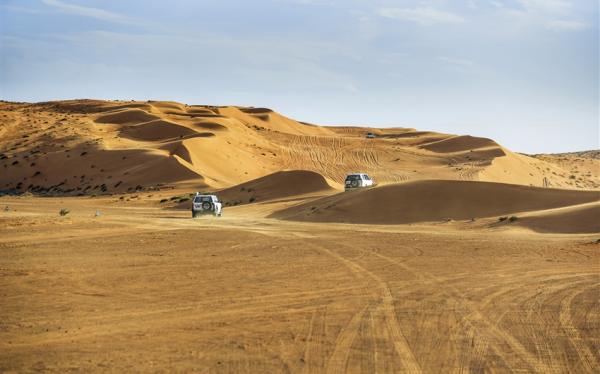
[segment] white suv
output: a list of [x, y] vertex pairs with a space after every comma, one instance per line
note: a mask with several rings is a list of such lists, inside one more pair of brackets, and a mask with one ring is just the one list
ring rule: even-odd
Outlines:
[[192, 208], [192, 218], [195, 218], [200, 215], [209, 214], [220, 217], [222, 214], [222, 203], [218, 199], [216, 195], [204, 195], [197, 192], [193, 199]]
[[375, 185], [373, 181], [366, 173], [353, 173], [347, 175], [345, 181], [345, 190], [347, 191], [352, 189], [368, 187]]

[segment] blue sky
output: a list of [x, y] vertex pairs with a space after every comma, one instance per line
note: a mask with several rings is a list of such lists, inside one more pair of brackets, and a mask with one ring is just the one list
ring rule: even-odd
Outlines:
[[79, 98], [126, 99], [164, 99], [196, 104], [267, 106], [295, 119], [317, 123], [415, 127], [419, 129], [490, 137], [514, 150], [531, 153], [569, 151], [599, 148], [599, 17], [597, 0], [450, 0], [412, 1], [361, 0], [151, 1], [0, 0], [0, 97], [5, 100], [32, 101]]

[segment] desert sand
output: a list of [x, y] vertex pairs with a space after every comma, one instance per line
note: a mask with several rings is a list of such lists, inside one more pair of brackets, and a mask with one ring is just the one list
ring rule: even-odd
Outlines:
[[[76, 100], [33, 104], [0, 102], [0, 234], [0, 371], [73, 371], [324, 372], [424, 372], [599, 372], [600, 366], [600, 160], [597, 152], [530, 156], [514, 152], [489, 139], [467, 135], [449, 135], [407, 128], [329, 127], [298, 122], [266, 108], [199, 106], [168, 102]], [[216, 192], [225, 203], [224, 217], [190, 219], [190, 194], [196, 191]], [[343, 193], [343, 176], [350, 171], [368, 172], [378, 184], [373, 188]], [[365, 139], [366, 132], [376, 133], [377, 139]]]

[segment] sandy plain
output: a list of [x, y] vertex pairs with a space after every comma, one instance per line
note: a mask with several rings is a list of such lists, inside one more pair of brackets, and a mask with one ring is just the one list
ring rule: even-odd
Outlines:
[[[332, 223], [304, 223], [262, 218], [270, 208], [256, 204], [229, 208], [221, 219], [203, 218], [191, 221], [188, 211], [176, 211], [143, 204], [127, 207], [103, 198], [3, 198], [0, 202], [12, 209], [1, 214], [0, 349], [0, 368], [4, 371], [185, 371], [214, 372], [594, 372], [598, 370], [600, 339], [599, 235], [540, 234], [517, 228], [489, 227], [492, 222], [446, 222], [416, 225], [363, 225]], [[69, 206], [72, 212], [64, 218], [56, 214], [62, 206]]]

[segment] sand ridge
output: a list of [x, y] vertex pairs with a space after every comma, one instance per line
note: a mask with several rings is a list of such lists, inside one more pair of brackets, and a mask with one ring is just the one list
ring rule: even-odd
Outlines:
[[[266, 108], [188, 105], [174, 102], [140, 102], [85, 100], [72, 100], [32, 104], [0, 102], [0, 168], [3, 172], [0, 189], [73, 195], [129, 192], [137, 190], [157, 190], [167, 185], [171, 188], [188, 187], [217, 190], [230, 187], [283, 170], [307, 170], [315, 172], [336, 183], [342, 183], [345, 173], [355, 171], [367, 172], [381, 184], [432, 179], [485, 181], [559, 188], [583, 189], [600, 187], [596, 159], [580, 173], [569, 170], [567, 165], [514, 153], [488, 139], [469, 136], [458, 136], [404, 128], [379, 129], [364, 127], [326, 127], [295, 121]], [[367, 132], [377, 133], [377, 139], [364, 139]], [[166, 168], [158, 170], [158, 165], [170, 165]]]
[[[317, 222], [338, 222], [372, 224], [402, 224], [420, 222], [437, 222], [445, 220], [466, 220], [498, 216], [570, 206], [600, 201], [600, 191], [580, 191], [540, 188], [506, 184], [483, 182], [440, 180], [429, 180], [395, 184], [391, 184], [380, 187], [348, 192], [325, 197], [298, 205], [273, 213], [272, 217], [294, 220]], [[582, 232], [600, 232], [600, 220], [587, 219], [584, 224], [589, 231]], [[562, 219], [562, 224], [575, 232], [580, 223], [576, 220]], [[588, 212], [590, 219], [596, 210]]]

